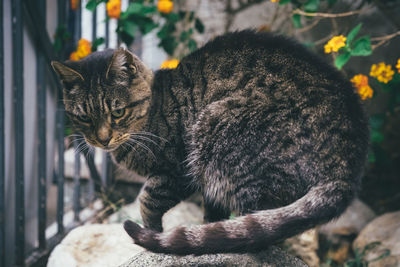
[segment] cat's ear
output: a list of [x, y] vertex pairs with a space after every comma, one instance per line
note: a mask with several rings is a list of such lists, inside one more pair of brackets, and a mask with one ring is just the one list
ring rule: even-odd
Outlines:
[[63, 83], [76, 83], [84, 80], [83, 76], [80, 73], [73, 69], [61, 63], [56, 61], [52, 61], [51, 64], [53, 68], [58, 75], [60, 79]]
[[137, 57], [127, 50], [123, 49], [124, 48], [120, 48], [116, 50], [115, 50], [113, 54], [112, 58], [107, 69], [106, 75], [106, 79], [110, 77], [110, 75], [117, 75], [121, 73], [136, 74], [137, 70], [137, 66], [135, 63], [136, 60], [138, 60]]

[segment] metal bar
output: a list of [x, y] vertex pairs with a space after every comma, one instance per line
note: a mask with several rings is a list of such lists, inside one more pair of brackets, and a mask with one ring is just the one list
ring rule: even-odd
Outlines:
[[[27, 26], [30, 26], [33, 31], [35, 38], [37, 38], [40, 43], [39, 48], [44, 51], [44, 54], [47, 60], [47, 61], [56, 60], [57, 56], [55, 52], [50, 38], [48, 32], [42, 29], [46, 29], [46, 26], [40, 17], [36, 15], [40, 12], [36, 5], [36, 1], [23, 0], [24, 10], [24, 17], [28, 17], [28, 21], [31, 23], [27, 23]], [[59, 2], [64, 2], [61, 0], [59, 0]]]
[[[74, 220], [75, 222], [79, 222], [80, 203], [80, 162], [79, 143], [76, 137], [73, 141], [74, 148], [75, 152], [74, 165], [74, 175], [73, 180], [74, 178], [73, 197], [73, 204]], [[74, 37], [75, 43], [77, 43], [79, 39], [80, 41], [81, 35], [81, 17], [82, 13], [81, 11], [81, 7], [77, 9], [77, 10], [73, 12], [74, 18], [74, 28], [73, 26], [74, 32]]]
[[[60, 86], [58, 92], [57, 118], [56, 127], [57, 131], [58, 147], [58, 167], [57, 186], [58, 190], [57, 203], [57, 219], [58, 233], [63, 234], [65, 229], [63, 224], [64, 208], [64, 146], [64, 105], [62, 99], [62, 90]], [[65, 0], [58, 0], [58, 25], [62, 25], [65, 24], [66, 16], [65, 12], [66, 6]], [[63, 54], [64, 51], [60, 52]]]
[[3, 19], [3, 0], [0, 0], [0, 267], [5, 267], [5, 185], [5, 148], [4, 135], [5, 131], [4, 124], [4, 42]]
[[80, 161], [79, 145], [79, 141], [75, 138], [73, 142], [75, 151], [74, 173], [74, 182], [73, 199], [74, 222], [79, 222], [80, 202], [80, 168], [81, 170]]
[[96, 40], [97, 36], [97, 8], [95, 8], [92, 13], [92, 42], [94, 42]]
[[[85, 153], [84, 153], [86, 161], [88, 167], [90, 172], [89, 187], [89, 197], [90, 201], [94, 200], [95, 198], [95, 192], [100, 192], [101, 184], [101, 182], [99, 174], [96, 168], [95, 161], [96, 150], [87, 149], [89, 150]], [[92, 43], [96, 40], [97, 36], [97, 7], [93, 10], [92, 15]]]
[[[104, 151], [102, 155], [102, 185], [104, 189], [106, 189], [108, 185], [109, 179], [109, 158], [108, 153]], [[108, 48], [109, 48], [109, 21], [107, 11], [107, 9], [105, 9], [105, 19], [106, 17], [105, 24], [105, 47]]]
[[25, 0], [23, 3], [23, 13], [25, 21], [25, 24], [30, 32], [32, 37], [34, 37], [36, 42], [36, 47], [42, 52], [46, 59], [48, 69], [50, 69], [50, 76], [53, 88], [57, 88], [61, 86], [60, 85], [56, 73], [52, 69], [50, 63], [53, 60], [57, 60], [58, 58], [53, 48], [53, 46], [47, 33], [47, 31], [42, 30], [45, 26], [42, 21], [37, 15], [39, 11], [34, 1]]
[[109, 48], [109, 20], [107, 12], [107, 9], [105, 9], [105, 47], [108, 48]]
[[[46, 64], [45, 57], [40, 50], [37, 56], [37, 101], [38, 123], [38, 234], [39, 248], [43, 250], [46, 246], [45, 230], [46, 228], [46, 183], [47, 179], [46, 178]], [[44, 0], [40, 0], [38, 4], [40, 6], [38, 15], [41, 19], [45, 26], [46, 7], [46, 3]]]
[[12, 1], [12, 33], [13, 49], [12, 53], [13, 59], [13, 94], [14, 114], [15, 156], [15, 221], [16, 236], [15, 245], [15, 265], [23, 265], [25, 255], [24, 251], [25, 241], [25, 234], [24, 185], [24, 139], [23, 94], [24, 87], [23, 80], [23, 29], [22, 6], [22, 0]]

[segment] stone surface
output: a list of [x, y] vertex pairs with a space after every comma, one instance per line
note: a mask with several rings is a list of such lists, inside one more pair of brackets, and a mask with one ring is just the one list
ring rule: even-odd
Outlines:
[[321, 226], [318, 231], [329, 239], [333, 239], [335, 235], [342, 235], [346, 236], [351, 235], [358, 234], [364, 227], [369, 222], [376, 217], [376, 216], [372, 209], [358, 199], [355, 199], [352, 203], [346, 210], [339, 218]]
[[357, 248], [362, 251], [365, 247], [365, 246], [374, 242], [380, 242], [381, 244], [371, 249], [366, 251], [365, 260], [370, 261], [378, 257], [387, 250], [390, 250], [390, 255], [380, 260], [369, 262], [368, 267], [389, 266], [400, 266], [400, 211], [397, 212], [387, 213], [378, 217], [369, 223], [360, 233], [353, 243], [353, 249]]
[[[203, 223], [203, 213], [200, 207], [192, 202], [183, 201], [177, 205], [166, 213], [163, 217], [163, 226], [165, 232], [177, 226], [199, 224]], [[122, 209], [110, 216], [108, 222], [113, 223], [119, 223], [124, 221], [128, 219], [138, 223], [142, 224], [142, 219], [140, 213], [139, 202], [135, 201], [134, 203], [124, 206]]]
[[138, 254], [133, 257], [128, 261], [119, 267], [134, 267], [143, 266], [150, 267], [154, 266], [161, 267], [177, 267], [181, 266], [188, 267], [200, 266], [204, 267], [209, 266], [236, 266], [240, 267], [247, 266], [255, 267], [260, 266], [286, 266], [290, 267], [303, 266], [307, 266], [303, 261], [288, 254], [277, 247], [272, 246], [265, 251], [259, 253], [237, 254], [210, 254], [198, 256], [191, 255], [185, 256], [168, 255], [164, 254], [158, 254], [146, 251]]
[[318, 238], [318, 231], [314, 228], [286, 240], [285, 239], [284, 245], [287, 251], [291, 254], [296, 256], [300, 258], [311, 267], [316, 267], [320, 266], [320, 261], [317, 253], [319, 245]]
[[124, 231], [122, 224], [94, 224], [92, 225], [86, 225], [78, 227], [71, 231], [52, 252], [48, 261], [47, 267], [76, 267], [80, 266], [93, 267], [113, 267], [123, 263], [137, 253], [144, 251], [143, 248], [134, 244], [129, 236]]

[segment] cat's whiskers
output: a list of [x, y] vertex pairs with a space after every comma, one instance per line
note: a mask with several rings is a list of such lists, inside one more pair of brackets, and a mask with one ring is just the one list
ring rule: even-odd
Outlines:
[[76, 157], [76, 155], [81, 153], [84, 147], [85, 143], [84, 141], [80, 141], [76, 147], [75, 148], [74, 154]]
[[130, 134], [142, 135], [147, 136], [151, 136], [159, 139], [167, 143], [169, 142], [168, 140], [162, 137], [161, 137], [149, 132], [142, 131], [140, 132], [135, 132]]
[[156, 156], [155, 155], [151, 150], [149, 147], [137, 140], [132, 137], [130, 138], [129, 138], [128, 142], [125, 142], [129, 144], [131, 142], [133, 142], [133, 144], [137, 144], [138, 145], [147, 151], [152, 155], [155, 160], [156, 160]]
[[143, 136], [134, 133], [130, 135], [134, 138], [136, 138], [142, 140], [147, 141], [152, 143], [160, 149], [161, 149], [161, 146], [158, 144], [153, 140], [147, 137]]
[[[137, 151], [134, 147], [133, 145], [128, 142], [125, 143], [123, 143], [122, 146], [123, 148], [129, 151], [129, 149], [133, 149], [136, 153]], [[124, 145], [128, 146], [125, 148]]]

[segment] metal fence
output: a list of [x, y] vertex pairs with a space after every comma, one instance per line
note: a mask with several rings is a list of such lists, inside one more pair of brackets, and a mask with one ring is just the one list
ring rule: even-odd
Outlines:
[[[13, 243], [6, 239], [6, 227], [5, 186], [6, 177], [5, 166], [5, 102], [12, 99], [5, 99], [4, 88], [4, 54], [11, 51], [4, 51], [4, 1], [0, 0], [0, 267], [11, 264], [7, 259], [10, 255], [6, 253], [6, 246], [14, 243], [14, 252], [12, 265], [19, 266], [42, 266], [51, 249], [63, 238], [68, 231], [79, 224], [79, 213], [81, 209], [79, 200], [80, 184], [80, 155], [76, 154], [75, 160], [73, 208], [74, 216], [74, 223], [70, 225], [64, 225], [64, 136], [64, 106], [61, 100], [62, 89], [55, 74], [49, 65], [52, 60], [65, 60], [67, 50], [56, 53], [46, 29], [46, 0], [35, 1], [25, 0], [11, 0], [12, 50], [12, 94], [14, 138], [15, 142], [12, 146], [15, 165], [15, 179], [14, 183], [15, 195], [15, 233]], [[38, 192], [37, 199], [29, 201], [37, 201], [37, 246], [32, 250], [26, 252], [25, 206], [24, 147], [24, 101], [30, 101], [24, 98], [24, 46], [24, 27], [28, 31], [34, 43], [37, 62], [36, 61], [37, 129], [37, 188]], [[46, 118], [48, 113], [46, 109], [46, 90], [49, 90], [48, 82], [57, 97], [57, 105], [56, 124], [58, 162], [54, 170], [57, 186], [57, 210], [56, 215], [57, 233], [49, 238], [46, 237], [46, 213], [47, 182], [49, 178], [46, 173], [47, 156], [46, 145]], [[63, 0], [58, 0], [58, 25], [65, 25], [72, 34], [73, 44], [81, 37], [81, 11], [72, 12], [69, 6], [69, 1]], [[102, 181], [96, 169], [94, 161], [87, 157], [87, 162], [92, 178], [96, 182], [97, 192]], [[95, 10], [92, 19], [92, 41], [96, 38], [97, 14]], [[108, 46], [109, 38], [108, 23], [106, 23], [105, 42]], [[107, 168], [109, 164], [103, 164], [107, 169], [101, 173], [108, 173]]]

